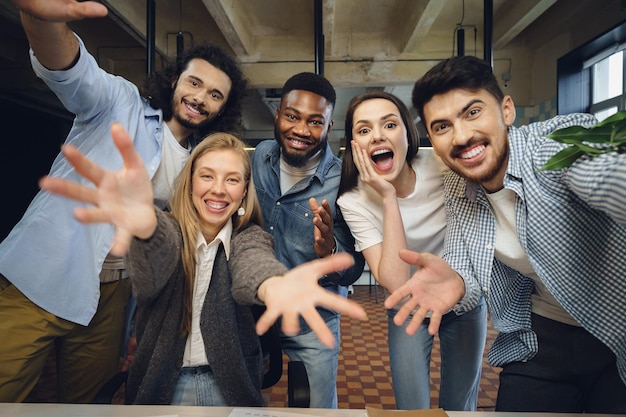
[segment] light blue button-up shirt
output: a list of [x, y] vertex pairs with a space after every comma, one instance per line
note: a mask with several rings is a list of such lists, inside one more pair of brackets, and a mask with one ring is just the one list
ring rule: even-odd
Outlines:
[[[73, 217], [73, 210], [79, 203], [40, 191], [33, 200], [20, 221], [0, 245], [0, 272], [27, 297], [38, 306], [59, 317], [86, 326], [95, 314], [99, 298], [99, 271], [113, 241], [114, 227], [107, 224], [82, 225]], [[80, 40], [80, 57], [72, 68], [62, 71], [49, 71], [39, 63], [31, 50], [31, 60], [34, 71], [59, 98], [65, 107], [77, 116], [65, 142], [76, 146], [90, 159], [109, 170], [119, 170], [124, 163], [111, 138], [110, 127], [113, 122], [120, 122], [128, 131], [151, 176], [156, 170], [161, 160], [161, 152], [163, 120], [161, 111], [154, 110], [140, 95], [136, 86], [127, 80], [107, 73], [101, 69]], [[76, 172], [63, 155], [59, 154], [54, 161], [49, 174], [83, 183], [89, 183]]]
[[[565, 146], [544, 136], [557, 129], [574, 125], [591, 126], [597, 122], [592, 115], [573, 114], [519, 128], [509, 127], [510, 153], [504, 186], [516, 193], [516, 219], [518, 238], [538, 276], [563, 307], [587, 330], [604, 343], [616, 354], [619, 373], [626, 384], [626, 154], [610, 154], [578, 160], [571, 168], [555, 171], [539, 171], [547, 160]], [[448, 232], [443, 256], [465, 281], [467, 294], [459, 306], [464, 309], [474, 304], [482, 291], [487, 302], [494, 327], [500, 332], [489, 352], [490, 362], [495, 366], [531, 359], [538, 351], [536, 334], [531, 330], [531, 294], [534, 288], [533, 281], [494, 258], [496, 231], [495, 218], [483, 188], [450, 172], [445, 178], [446, 206], [448, 217]]]

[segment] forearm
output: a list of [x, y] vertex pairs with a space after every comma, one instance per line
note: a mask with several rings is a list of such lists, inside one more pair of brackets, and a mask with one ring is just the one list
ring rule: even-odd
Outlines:
[[406, 236], [402, 219], [396, 196], [394, 195], [383, 198], [383, 236], [381, 252], [377, 270], [372, 271], [380, 284], [388, 291], [392, 292], [401, 286], [408, 280], [410, 272], [410, 266], [399, 258], [399, 250], [407, 248]]
[[69, 28], [65, 23], [51, 22], [42, 21], [23, 12], [20, 12], [20, 16], [24, 30], [28, 39], [30, 46], [41, 64], [50, 70], [63, 70], [71, 67], [76, 60], [79, 51], [77, 39]]

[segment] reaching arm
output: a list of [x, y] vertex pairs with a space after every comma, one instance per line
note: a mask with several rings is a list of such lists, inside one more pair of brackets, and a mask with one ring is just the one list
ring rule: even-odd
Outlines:
[[41, 64], [51, 70], [62, 70], [71, 67], [77, 58], [78, 50], [78, 44], [76, 39], [66, 22], [88, 18], [102, 17], [108, 13], [105, 6], [93, 1], [81, 2], [73, 0], [13, 0], [14, 4], [19, 8], [22, 24], [30, 45]]

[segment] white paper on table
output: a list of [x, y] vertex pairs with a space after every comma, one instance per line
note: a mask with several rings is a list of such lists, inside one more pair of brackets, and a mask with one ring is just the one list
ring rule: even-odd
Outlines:
[[288, 412], [284, 412], [275, 410], [267, 409], [252, 409], [234, 408], [231, 412], [228, 417], [312, 417], [312, 415], [308, 414]]

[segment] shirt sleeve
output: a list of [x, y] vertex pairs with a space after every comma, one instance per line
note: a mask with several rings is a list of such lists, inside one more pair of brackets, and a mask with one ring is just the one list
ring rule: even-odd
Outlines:
[[382, 231], [377, 228], [373, 221], [374, 215], [368, 215], [368, 211], [359, 196], [358, 191], [351, 191], [342, 195], [337, 201], [342, 213], [351, 233], [355, 240], [355, 250], [362, 251], [370, 247], [382, 242]]

